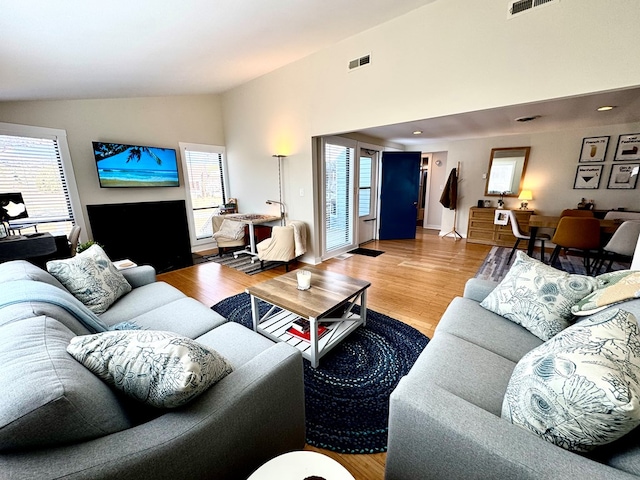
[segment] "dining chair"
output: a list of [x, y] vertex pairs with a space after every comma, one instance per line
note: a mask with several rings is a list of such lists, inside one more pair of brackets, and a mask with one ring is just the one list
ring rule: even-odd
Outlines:
[[640, 221], [640, 212], [636, 212], [620, 211], [612, 210], [614, 211], [609, 211], [604, 215], [604, 220], [616, 220], [624, 222], [624, 221], [633, 220]]
[[593, 211], [589, 210], [571, 209], [566, 209], [561, 212], [561, 217], [569, 216], [574, 217], [589, 217], [593, 219], [594, 215]]
[[71, 257], [76, 255], [77, 248], [79, 241], [79, 236], [81, 232], [81, 227], [77, 225], [74, 225], [71, 230], [68, 236], [68, 243]]
[[[515, 212], [511, 210], [508, 211], [509, 217], [509, 221], [511, 225], [513, 235], [517, 238], [508, 259], [507, 264], [510, 264], [513, 256], [521, 240], [525, 240], [530, 241], [530, 235], [522, 232], [519, 225]], [[550, 240], [550, 235], [546, 234], [537, 234], [533, 241], [540, 241], [541, 245], [541, 261], [544, 262], [545, 240]]]
[[561, 249], [570, 250], [577, 250], [581, 252], [584, 258], [584, 264], [587, 275], [591, 275], [591, 265], [590, 260], [592, 251], [596, 251], [596, 261], [601, 247], [600, 244], [600, 221], [595, 218], [589, 218], [569, 216], [565, 216], [561, 218], [551, 241], [556, 245], [550, 258], [549, 264], [552, 266], [557, 262]]
[[604, 247], [596, 271], [600, 271], [605, 262], [609, 260], [606, 270], [606, 272], [610, 272], [615, 259], [619, 258], [625, 261], [630, 261], [634, 254], [640, 233], [640, 221], [629, 220], [622, 223], [618, 228]]

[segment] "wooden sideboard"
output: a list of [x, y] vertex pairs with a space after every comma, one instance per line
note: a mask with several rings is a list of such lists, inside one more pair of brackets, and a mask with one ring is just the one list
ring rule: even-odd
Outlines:
[[[467, 243], [475, 243], [511, 247], [515, 244], [516, 239], [512, 233], [511, 225], [498, 225], [494, 224], [494, 220], [496, 208], [488, 208], [470, 207], [467, 235]], [[514, 209], [521, 231], [524, 233], [529, 233], [529, 217], [536, 212], [531, 210]]]

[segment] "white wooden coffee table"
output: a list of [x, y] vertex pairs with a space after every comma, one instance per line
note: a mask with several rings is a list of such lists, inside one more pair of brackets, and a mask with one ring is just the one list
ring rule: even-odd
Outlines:
[[311, 451], [297, 451], [284, 454], [274, 458], [263, 465], [250, 476], [247, 480], [303, 480], [310, 477], [320, 478], [328, 480], [355, 480], [348, 470], [336, 461], [325, 455]]
[[[253, 325], [254, 330], [275, 341], [288, 343], [298, 348], [315, 369], [318, 365], [320, 358], [328, 352], [361, 325], [366, 325], [367, 311], [367, 289], [371, 284], [367, 281], [328, 271], [305, 267], [311, 274], [311, 288], [307, 290], [297, 290], [297, 270], [247, 288], [246, 292], [250, 294], [251, 298]], [[310, 341], [302, 340], [286, 331], [297, 318], [308, 319], [311, 325]], [[266, 314], [260, 317], [258, 307], [258, 299], [265, 301], [272, 306]], [[323, 336], [318, 339], [317, 328], [319, 321], [330, 330]], [[360, 303], [360, 315], [354, 314], [353, 306]]]

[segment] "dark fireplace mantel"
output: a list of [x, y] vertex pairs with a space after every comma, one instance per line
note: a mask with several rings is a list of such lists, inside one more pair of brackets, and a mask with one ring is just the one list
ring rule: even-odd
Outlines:
[[193, 265], [186, 213], [185, 200], [151, 202], [87, 205], [87, 210], [94, 241], [102, 245], [109, 258], [113, 261], [128, 258], [139, 265], [150, 264], [160, 273]]

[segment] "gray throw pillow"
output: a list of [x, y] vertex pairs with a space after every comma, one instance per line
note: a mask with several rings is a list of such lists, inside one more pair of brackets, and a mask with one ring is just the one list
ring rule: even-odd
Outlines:
[[49, 261], [46, 265], [48, 271], [64, 285], [75, 297], [96, 314], [100, 314], [104, 312], [120, 297], [131, 291], [131, 286], [124, 277], [116, 268], [99, 245], [95, 244], [88, 249], [69, 259]]
[[527, 256], [524, 252], [518, 251], [514, 263], [501, 282], [479, 305], [522, 326], [544, 341], [548, 340], [568, 326], [573, 317], [570, 309], [599, 286], [598, 279], [589, 276], [566, 273]]
[[516, 365], [505, 394], [502, 411], [502, 417], [567, 450], [585, 452], [620, 438], [640, 424], [640, 337], [637, 320], [631, 313], [617, 309], [611, 309], [591, 316], [571, 326], [548, 341], [526, 354]]
[[66, 349], [74, 334], [56, 320], [45, 316], [40, 316], [11, 323], [0, 328], [0, 451], [55, 446], [92, 439], [129, 428], [131, 425], [114, 392], [104, 383], [67, 354]]
[[233, 369], [230, 363], [219, 353], [193, 340], [171, 332], [135, 330], [131, 331], [113, 331], [76, 337], [69, 343], [68, 352], [90, 370], [105, 381], [137, 400], [158, 408], [171, 408], [183, 405], [202, 393], [230, 373]]

